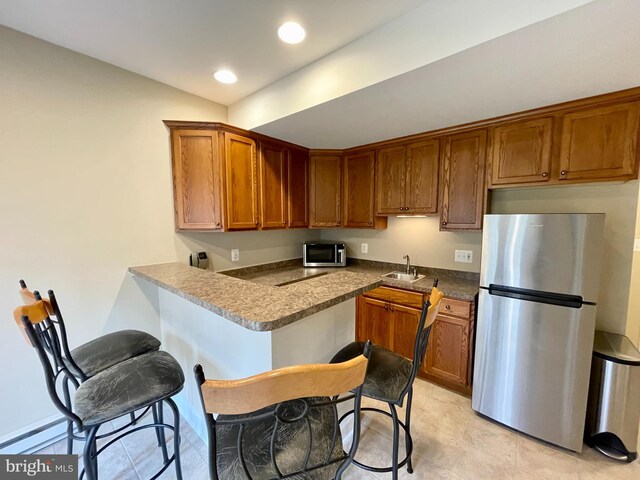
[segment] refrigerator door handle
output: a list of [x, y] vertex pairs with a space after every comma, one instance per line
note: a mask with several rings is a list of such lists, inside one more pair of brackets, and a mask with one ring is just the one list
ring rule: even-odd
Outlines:
[[593, 304], [589, 302], [584, 302], [581, 296], [563, 294], [505, 286], [501, 285], [489, 284], [488, 293], [492, 295], [517, 299], [525, 301], [554, 305], [579, 309], [584, 304]]

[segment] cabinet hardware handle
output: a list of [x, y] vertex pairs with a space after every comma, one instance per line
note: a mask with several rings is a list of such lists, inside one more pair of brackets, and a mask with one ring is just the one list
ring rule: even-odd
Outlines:
[[548, 176], [548, 172], [543, 172], [542, 175], [542, 177], [546, 177]]
[[371, 225], [374, 223], [372, 221], [368, 221], [368, 224]]
[[445, 309], [448, 310], [452, 309], [451, 308], [451, 307], [448, 303], [446, 306], [445, 304]]
[[393, 307], [391, 305], [389, 308], [391, 312], [395, 311]]
[[564, 170], [563, 170], [559, 173], [563, 176], [566, 175], [567, 172]]
[[215, 226], [220, 226], [220, 222], [219, 221], [215, 223]]
[[389, 306], [386, 302], [384, 306], [385, 310], [388, 310]]
[[447, 223], [445, 220], [443, 223], [442, 221], [442, 224], [443, 226], [448, 224]]

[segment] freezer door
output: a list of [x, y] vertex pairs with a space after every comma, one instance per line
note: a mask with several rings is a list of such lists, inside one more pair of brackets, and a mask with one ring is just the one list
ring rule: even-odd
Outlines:
[[604, 221], [604, 214], [521, 214], [517, 215], [486, 215], [484, 222], [482, 259], [480, 285], [487, 287], [492, 284], [549, 292], [581, 296], [587, 302], [596, 302], [599, 279]]
[[580, 308], [572, 308], [526, 301], [489, 294], [487, 290], [481, 288], [479, 297], [474, 379], [472, 406], [475, 411], [528, 434], [575, 451], [581, 451], [585, 418], [595, 324], [595, 306], [585, 305]]

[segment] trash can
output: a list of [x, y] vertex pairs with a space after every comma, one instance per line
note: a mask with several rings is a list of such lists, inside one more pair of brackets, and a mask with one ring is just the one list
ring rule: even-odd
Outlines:
[[640, 353], [626, 336], [596, 330], [595, 335], [585, 430], [585, 444], [595, 448], [608, 457], [623, 461], [632, 462], [637, 456], [637, 445], [640, 416]]

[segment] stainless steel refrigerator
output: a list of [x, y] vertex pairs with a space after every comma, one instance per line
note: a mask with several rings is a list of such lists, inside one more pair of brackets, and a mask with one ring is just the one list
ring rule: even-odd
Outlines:
[[595, 325], [604, 223], [604, 214], [519, 214], [515, 215], [486, 215], [484, 223], [476, 340], [472, 406], [475, 411], [513, 428], [554, 444], [579, 452], [582, 446]]

